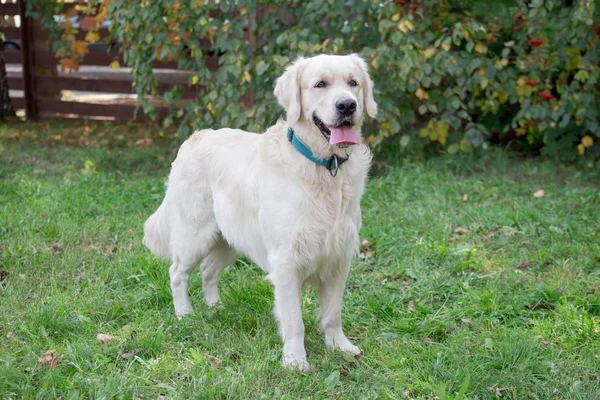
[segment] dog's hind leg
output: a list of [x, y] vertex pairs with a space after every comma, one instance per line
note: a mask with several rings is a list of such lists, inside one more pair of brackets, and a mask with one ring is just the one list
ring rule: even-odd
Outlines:
[[174, 306], [177, 317], [180, 318], [185, 315], [193, 313], [193, 309], [190, 302], [188, 293], [189, 279], [193, 270], [197, 268], [197, 264], [196, 260], [190, 262], [188, 261], [184, 262], [176, 257], [174, 257], [175, 259], [169, 270], [170, 280]]
[[193, 312], [188, 293], [189, 280], [192, 273], [198, 266], [200, 260], [207, 255], [214, 245], [218, 237], [219, 232], [215, 222], [211, 221], [207, 218], [199, 224], [180, 224], [174, 233], [171, 244], [173, 261], [169, 271], [171, 287], [175, 311], [178, 318]]
[[220, 298], [218, 292], [218, 281], [223, 270], [230, 264], [234, 262], [238, 254], [224, 239], [222, 239], [217, 241], [209, 251], [207, 255], [202, 262], [200, 267], [202, 275], [202, 288], [205, 300], [208, 306], [212, 306], [220, 302]]

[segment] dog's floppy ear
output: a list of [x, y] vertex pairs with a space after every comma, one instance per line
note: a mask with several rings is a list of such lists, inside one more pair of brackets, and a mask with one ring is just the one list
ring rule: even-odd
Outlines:
[[291, 65], [287, 67], [283, 75], [277, 79], [274, 91], [274, 93], [279, 103], [286, 111], [287, 115], [286, 119], [289, 124], [297, 122], [300, 118], [302, 110], [301, 95], [300, 79], [304, 57], [298, 57], [298, 59]]
[[368, 71], [368, 67], [364, 59], [356, 54], [351, 54], [350, 56], [359, 67], [363, 75], [363, 81], [366, 83], [363, 86], [363, 96], [366, 110], [368, 115], [373, 118], [377, 115], [377, 105], [373, 97], [373, 92], [374, 84], [369, 75]]

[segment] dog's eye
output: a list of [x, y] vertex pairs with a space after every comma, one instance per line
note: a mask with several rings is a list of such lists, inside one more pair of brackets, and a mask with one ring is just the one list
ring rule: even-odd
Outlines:
[[348, 86], [354, 87], [358, 86], [358, 83], [354, 80], [350, 80], [348, 84], [350, 85]]
[[317, 88], [322, 88], [326, 87], [326, 83], [324, 81], [320, 81], [314, 86]]

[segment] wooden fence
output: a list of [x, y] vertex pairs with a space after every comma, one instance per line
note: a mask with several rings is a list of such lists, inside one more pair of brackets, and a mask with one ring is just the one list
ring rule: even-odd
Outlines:
[[[69, 75], [60, 72], [59, 61], [51, 50], [49, 35], [37, 22], [25, 16], [24, 0], [18, 0], [12, 3], [0, 3], [0, 16], [9, 16], [0, 18], [0, 29], [8, 41], [13, 40], [21, 45], [19, 50], [5, 45], [4, 56], [9, 67], [8, 80], [10, 89], [23, 91], [24, 97], [11, 97], [16, 110], [24, 109], [27, 118], [33, 118], [40, 116], [92, 117], [120, 120], [129, 120], [133, 118], [136, 105], [136, 99], [122, 99], [98, 100], [100, 94], [132, 94], [132, 78], [127, 68], [112, 69], [108, 67], [115, 60], [124, 65], [122, 57], [116, 50], [109, 51], [109, 46], [88, 46], [89, 52], [80, 64], [80, 71]], [[188, 87], [189, 71], [177, 70], [177, 63], [161, 63], [157, 62], [153, 65], [159, 84], [159, 92], [163, 93], [178, 84], [183, 86], [182, 99], [195, 98], [201, 89], [201, 85]], [[159, 115], [165, 115], [168, 110], [162, 106], [160, 98], [154, 100]], [[207, 66], [212, 69], [218, 68], [218, 58], [207, 58]], [[63, 91], [79, 91], [86, 95], [66, 97], [62, 95]], [[108, 28], [100, 28], [99, 35], [103, 39], [109, 35]], [[148, 118], [140, 107], [136, 120], [143, 120]], [[15, 16], [20, 16], [20, 26], [10, 21], [15, 21]], [[86, 33], [80, 30], [78, 39], [82, 40]], [[54, 70], [53, 76], [48, 76], [48, 69]], [[66, 2], [65, 7], [75, 6]], [[20, 72], [15, 72], [20, 64]]]

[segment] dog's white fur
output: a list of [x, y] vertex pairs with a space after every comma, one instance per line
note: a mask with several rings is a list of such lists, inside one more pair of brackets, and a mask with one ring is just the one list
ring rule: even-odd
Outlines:
[[[366, 63], [357, 55], [341, 56], [321, 55], [311, 58], [296, 60], [277, 81], [274, 93], [287, 114], [286, 122], [280, 121], [261, 135], [234, 129], [206, 130], [195, 133], [181, 146], [169, 176], [165, 198], [158, 209], [144, 224], [144, 243], [154, 253], [173, 262], [169, 271], [176, 314], [180, 317], [193, 311], [187, 293], [190, 274], [201, 260], [202, 283], [205, 300], [211, 306], [219, 302], [217, 282], [223, 269], [241, 253], [246, 254], [267, 273], [275, 292], [275, 312], [283, 342], [283, 365], [303, 370], [307, 368], [301, 305], [301, 292], [305, 282], [314, 285], [321, 303], [321, 321], [327, 346], [356, 354], [361, 351], [346, 338], [341, 326], [341, 301], [351, 261], [359, 252], [359, 231], [361, 224], [360, 198], [363, 192], [371, 157], [366, 144], [344, 148], [330, 145], [312, 121], [314, 114], [328, 125], [334, 124], [337, 100], [350, 97], [358, 103], [353, 127], [359, 139], [363, 110], [373, 117], [378, 109], [373, 97], [373, 83], [368, 74]], [[293, 147], [285, 135], [289, 125], [317, 157], [327, 158], [334, 154], [350, 157], [339, 169], [335, 178], [327, 169], [308, 160]], [[314, 87], [321, 80], [328, 84], [325, 88]], [[355, 87], [348, 84], [352, 79], [359, 84]]]

